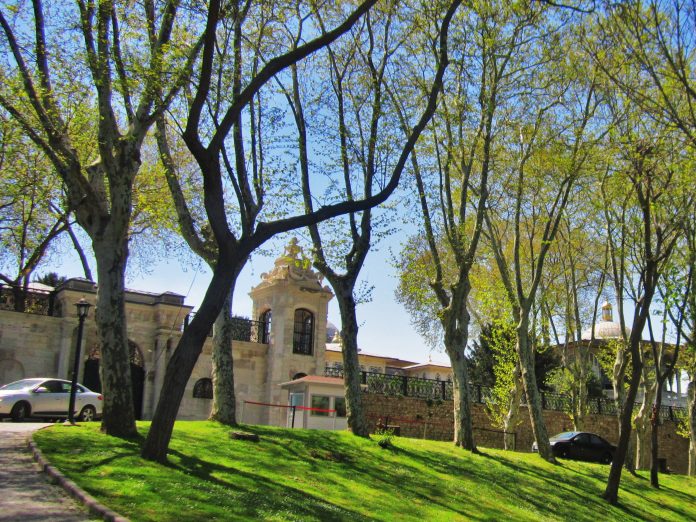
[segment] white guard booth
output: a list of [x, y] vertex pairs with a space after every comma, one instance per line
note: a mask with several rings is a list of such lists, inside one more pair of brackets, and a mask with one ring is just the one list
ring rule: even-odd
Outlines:
[[288, 391], [289, 401], [287, 428], [300, 428], [330, 430], [342, 430], [347, 428], [344, 383], [343, 379], [339, 378], [319, 376], [305, 376], [279, 385]]

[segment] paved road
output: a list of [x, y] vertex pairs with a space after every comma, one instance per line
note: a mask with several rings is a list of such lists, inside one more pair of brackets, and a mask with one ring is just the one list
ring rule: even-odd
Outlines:
[[0, 522], [14, 521], [21, 522], [44, 521], [73, 522], [90, 520], [86, 510], [76, 504], [60, 487], [50, 484], [33, 460], [26, 444], [27, 434], [48, 425], [39, 423], [22, 423], [0, 422]]

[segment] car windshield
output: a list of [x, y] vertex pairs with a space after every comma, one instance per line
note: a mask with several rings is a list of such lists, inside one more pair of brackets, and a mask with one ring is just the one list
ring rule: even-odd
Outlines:
[[0, 387], [0, 390], [6, 390], [10, 391], [15, 390], [21, 390], [25, 389], [30, 388], [37, 385], [45, 379], [25, 379], [18, 381]]
[[570, 439], [575, 436], [578, 432], [564, 432], [559, 434], [558, 434], [550, 438], [550, 442], [562, 440], [566, 440]]

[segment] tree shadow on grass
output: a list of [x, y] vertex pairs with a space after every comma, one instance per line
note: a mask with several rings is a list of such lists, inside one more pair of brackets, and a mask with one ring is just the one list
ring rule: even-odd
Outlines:
[[[336, 521], [343, 520], [367, 521], [373, 520], [361, 514], [332, 503], [327, 499], [318, 497], [260, 475], [249, 473], [233, 467], [207, 461], [176, 450], [170, 450], [170, 454], [178, 459], [178, 463], [168, 462], [167, 467], [221, 488], [235, 493], [235, 507], [242, 510], [240, 516], [262, 519], [267, 513], [285, 511], [292, 514], [294, 518], [305, 520]], [[215, 475], [230, 476], [233, 480], [228, 481], [220, 479]]]
[[[633, 517], [637, 520], [644, 520], [645, 513], [636, 511], [624, 503], [619, 503], [612, 506], [601, 497], [603, 489], [597, 487], [596, 481], [601, 479], [595, 475], [582, 473], [564, 466], [562, 462], [558, 462], [554, 466], [564, 467], [567, 472], [575, 474], [584, 490], [563, 483], [563, 478], [553, 472], [553, 467], [548, 471], [543, 471], [539, 468], [529, 469], [515, 464], [505, 459], [491, 454], [489, 458], [508, 468], [512, 469], [516, 474], [525, 475], [542, 481], [548, 485], [549, 489], [562, 490], [569, 495], [582, 498], [586, 513], [582, 519], [589, 520], [597, 520], [598, 515], [603, 512], [607, 516], [623, 518], [627, 516]], [[580, 519], [580, 513], [565, 513], [561, 516], [573, 516], [576, 520]], [[619, 511], [614, 513], [611, 511]]]
[[413, 516], [420, 509], [418, 505], [432, 506], [437, 505], [452, 518], [475, 517], [475, 513], [462, 511], [455, 505], [447, 503], [448, 498], [439, 481], [425, 481], [416, 479], [423, 473], [418, 467], [406, 465], [400, 455], [404, 452], [398, 445], [390, 449], [381, 449], [374, 440], [314, 430], [289, 430], [282, 433], [263, 427], [255, 426], [245, 430], [259, 435], [262, 441], [259, 451], [270, 451], [276, 462], [286, 461], [303, 463], [308, 474], [316, 474], [324, 484], [336, 488], [343, 488], [347, 482], [359, 482], [366, 489], [377, 491], [398, 491], [399, 499], [378, 495], [372, 498], [377, 514], [383, 506], [386, 516], [399, 516], [400, 512], [394, 506], [408, 502], [414, 504], [403, 508]]
[[[553, 467], [546, 470], [537, 467], [531, 468], [521, 466], [493, 454], [482, 452], [477, 455], [468, 454], [471, 459], [467, 464], [457, 460], [442, 458], [446, 455], [426, 450], [417, 452], [404, 451], [412, 459], [417, 460], [440, 473], [486, 485], [493, 493], [492, 499], [473, 499], [479, 512], [487, 510], [488, 516], [501, 516], [494, 506], [487, 507], [498, 497], [509, 498], [513, 504], [518, 501], [517, 507], [528, 511], [531, 516], [573, 519], [596, 520], [598, 513], [604, 511], [612, 518], [617, 518], [618, 513], [611, 513], [611, 508], [600, 500], [596, 482], [585, 480], [582, 489], [563, 483], [562, 478], [553, 472]], [[561, 501], [564, 495], [572, 496], [575, 501], [579, 496], [587, 507], [585, 511], [580, 513], [569, 502], [567, 506]], [[486, 459], [494, 461], [503, 467], [511, 469], [513, 473], [495, 473], [495, 469], [485, 463]], [[629, 509], [625, 509], [623, 513], [642, 518]], [[550, 499], [560, 499], [554, 504], [550, 504]], [[597, 495], [587, 493], [596, 489]]]

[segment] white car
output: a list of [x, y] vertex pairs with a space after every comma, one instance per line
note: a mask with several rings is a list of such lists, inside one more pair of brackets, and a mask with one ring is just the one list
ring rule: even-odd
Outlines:
[[[71, 385], [70, 381], [48, 378], [30, 378], [10, 383], [0, 387], [0, 418], [11, 417], [16, 423], [29, 417], [64, 418], [68, 416]], [[92, 421], [101, 416], [103, 398], [101, 394], [95, 393], [77, 383], [74, 414], [82, 421]]]

